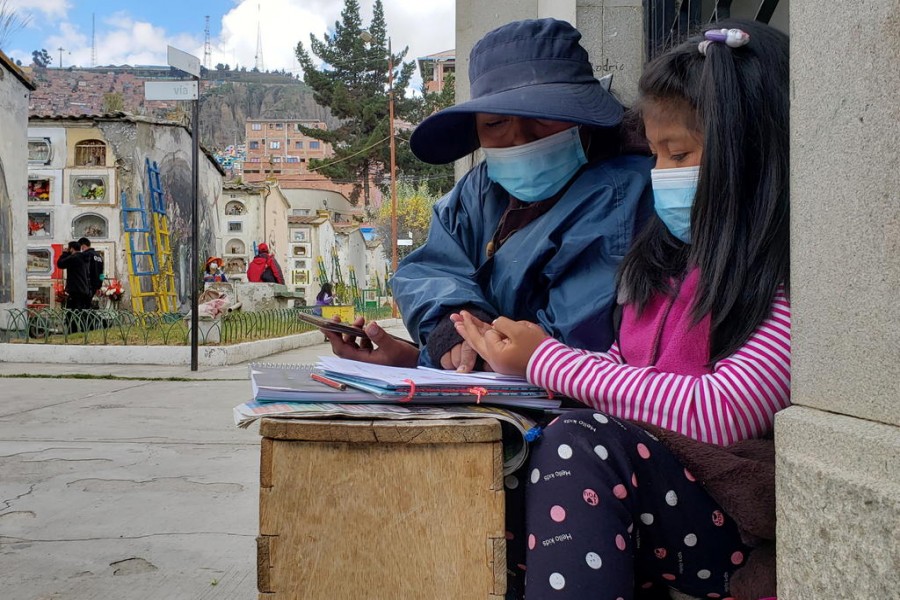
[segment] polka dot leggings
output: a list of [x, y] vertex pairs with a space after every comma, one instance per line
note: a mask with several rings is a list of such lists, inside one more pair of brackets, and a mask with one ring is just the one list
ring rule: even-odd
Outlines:
[[[521, 476], [527, 484], [516, 488], [508, 505], [510, 526], [516, 522], [516, 495], [525, 487], [525, 532], [520, 537], [513, 526], [509, 534], [511, 582], [518, 588], [517, 576], [526, 568], [525, 595], [526, 599], [563, 598], [625, 600], [656, 597], [668, 587], [702, 598], [727, 599], [731, 573], [742, 564], [748, 548], [742, 544], [737, 527], [672, 453], [652, 435], [634, 425], [594, 411], [580, 410], [565, 414], [552, 423], [532, 449], [532, 459]], [[525, 564], [520, 564], [521, 548], [526, 545]]]

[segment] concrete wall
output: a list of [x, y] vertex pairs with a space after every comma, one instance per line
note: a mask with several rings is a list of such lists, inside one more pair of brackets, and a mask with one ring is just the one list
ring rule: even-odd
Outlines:
[[857, 0], [847, 3], [830, 3], [827, 11], [816, 0], [794, 0], [791, 4], [791, 177], [792, 209], [793, 401], [797, 406], [777, 416], [779, 552], [780, 599], [896, 598], [900, 587], [900, 472], [896, 469], [900, 448], [900, 186], [900, 23], [899, 0]]
[[7, 309], [24, 307], [26, 298], [26, 254], [24, 249], [27, 243], [26, 185], [27, 177], [27, 118], [29, 89], [4, 66], [0, 64], [0, 162], [0, 328], [5, 329], [7, 325]]
[[[192, 187], [191, 176], [191, 135], [185, 128], [177, 126], [125, 121], [101, 121], [100, 126], [106, 138], [119, 157], [119, 189], [127, 192], [130, 202], [134, 202], [140, 192], [147, 194], [147, 176], [144, 162], [145, 158], [159, 163], [163, 190], [167, 207], [177, 296], [181, 308], [186, 308], [190, 295], [191, 241], [192, 232], [191, 219]], [[199, 252], [200, 270], [208, 256], [215, 254], [219, 236], [218, 225], [223, 183], [223, 177], [211, 159], [201, 153], [199, 160]], [[124, 243], [123, 239], [122, 261], [124, 265]]]

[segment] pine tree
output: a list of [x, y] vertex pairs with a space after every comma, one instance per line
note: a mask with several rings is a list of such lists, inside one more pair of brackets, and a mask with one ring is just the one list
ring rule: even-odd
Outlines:
[[[367, 30], [369, 35], [365, 41], [358, 0], [346, 0], [340, 21], [335, 22], [333, 34], [326, 34], [321, 40], [311, 34], [309, 51], [299, 42], [296, 51], [298, 60], [304, 72], [304, 82], [313, 89], [316, 102], [327, 107], [343, 123], [336, 129], [328, 131], [304, 128], [305, 134], [333, 145], [334, 157], [310, 161], [310, 169], [322, 174], [334, 181], [354, 184], [354, 191], [350, 201], [358, 203], [362, 195], [364, 205], [368, 206], [372, 185], [383, 185], [389, 167], [388, 82], [388, 38], [382, 0], [375, 0], [372, 20]], [[415, 67], [413, 62], [403, 62], [407, 52], [405, 48], [398, 53], [393, 54], [395, 118], [403, 118], [414, 111], [416, 102], [404, 96]], [[322, 68], [315, 68], [310, 52], [323, 62]], [[402, 170], [403, 165], [398, 159], [398, 167]]]

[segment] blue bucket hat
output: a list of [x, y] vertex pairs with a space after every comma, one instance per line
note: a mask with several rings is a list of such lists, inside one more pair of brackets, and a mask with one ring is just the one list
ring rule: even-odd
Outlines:
[[501, 114], [555, 120], [600, 127], [617, 126], [622, 121], [623, 107], [597, 80], [585, 49], [579, 43], [582, 35], [568, 22], [552, 19], [514, 21], [492, 31], [475, 44], [470, 55], [469, 76], [472, 99], [440, 111], [426, 118], [414, 131], [410, 140], [410, 148], [419, 159], [432, 164], [444, 164], [460, 158], [476, 150], [480, 145], [476, 132], [474, 113]]

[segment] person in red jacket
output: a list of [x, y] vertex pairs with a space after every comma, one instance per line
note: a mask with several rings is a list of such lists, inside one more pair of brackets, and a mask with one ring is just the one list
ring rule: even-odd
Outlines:
[[249, 282], [259, 282], [285, 284], [285, 281], [281, 269], [275, 258], [269, 254], [267, 243], [259, 243], [257, 250], [257, 255], [251, 262], [247, 271], [247, 277]]

